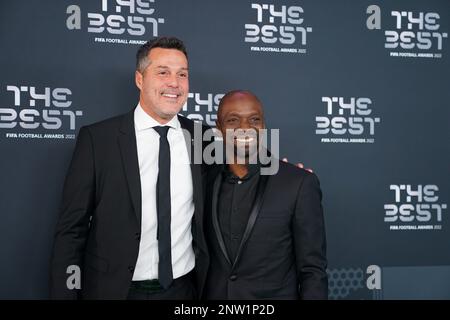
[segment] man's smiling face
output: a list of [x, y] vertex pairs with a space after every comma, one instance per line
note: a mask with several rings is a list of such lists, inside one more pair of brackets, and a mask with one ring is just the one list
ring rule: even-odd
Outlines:
[[156, 120], [162, 123], [168, 122], [172, 118], [179, 112], [186, 101], [189, 91], [188, 68], [188, 62], [186, 57], [183, 52], [175, 49], [154, 48], [148, 53], [149, 64], [144, 71], [136, 71], [135, 78], [136, 84], [140, 91], [140, 102], [143, 109]]

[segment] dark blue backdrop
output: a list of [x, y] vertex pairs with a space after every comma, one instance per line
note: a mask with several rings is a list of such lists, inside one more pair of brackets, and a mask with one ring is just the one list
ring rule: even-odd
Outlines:
[[80, 126], [131, 110], [139, 98], [134, 83], [134, 56], [140, 42], [161, 35], [173, 35], [185, 40], [190, 58], [190, 95], [183, 114], [213, 124], [217, 104], [222, 94], [236, 88], [249, 89], [260, 97], [265, 107], [268, 127], [280, 129], [281, 155], [314, 169], [321, 181], [329, 250], [330, 299], [450, 298], [449, 163], [450, 76], [449, 39], [450, 3], [446, 1], [313, 1], [309, 0], [293, 1], [147, 0], [137, 1], [103, 0], [87, 1], [2, 1], [0, 5], [0, 151], [0, 298], [47, 298], [49, 259], [64, 177]]

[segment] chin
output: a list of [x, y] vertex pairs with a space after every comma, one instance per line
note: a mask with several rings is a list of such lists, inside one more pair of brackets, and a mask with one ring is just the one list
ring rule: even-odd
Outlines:
[[165, 109], [161, 110], [161, 113], [167, 116], [173, 117], [175, 115], [179, 113], [182, 107], [181, 105], [180, 107], [176, 106], [176, 107], [172, 105], [172, 106], [164, 108]]

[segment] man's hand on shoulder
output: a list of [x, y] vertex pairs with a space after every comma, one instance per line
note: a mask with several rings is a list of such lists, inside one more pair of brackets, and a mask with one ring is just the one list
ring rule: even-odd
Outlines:
[[[313, 170], [310, 168], [305, 168], [303, 163], [296, 163], [298, 164], [294, 164], [298, 167], [306, 170], [312, 173], [313, 173]], [[282, 161], [288, 163], [288, 159], [287, 158], [283, 158]]]

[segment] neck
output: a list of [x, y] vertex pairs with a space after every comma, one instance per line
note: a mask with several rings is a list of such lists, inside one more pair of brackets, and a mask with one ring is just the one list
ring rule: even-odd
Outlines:
[[140, 104], [145, 113], [147, 114], [159, 123], [163, 125], [169, 122], [174, 116], [168, 117], [161, 117], [150, 108], [144, 105], [141, 99]]
[[240, 178], [242, 178], [248, 174], [248, 168], [246, 164], [239, 164], [233, 163], [235, 164], [229, 164], [229, 168], [232, 173]]

